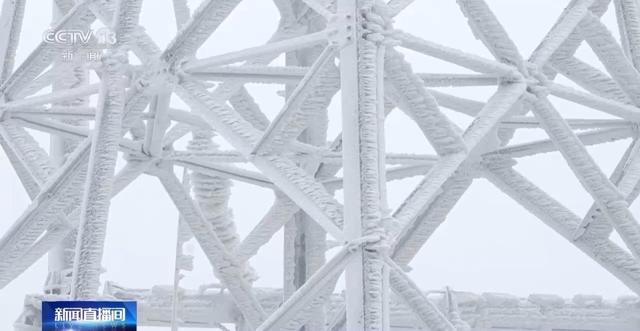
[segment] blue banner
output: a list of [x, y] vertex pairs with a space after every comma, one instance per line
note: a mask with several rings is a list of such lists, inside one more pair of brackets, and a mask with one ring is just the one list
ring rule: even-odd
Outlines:
[[136, 302], [111, 301], [46, 301], [42, 303], [42, 331], [137, 331], [137, 306]]

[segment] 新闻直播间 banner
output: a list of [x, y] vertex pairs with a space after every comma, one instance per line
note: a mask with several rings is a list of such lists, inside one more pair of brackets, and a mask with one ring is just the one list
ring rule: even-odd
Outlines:
[[137, 330], [137, 306], [136, 302], [130, 301], [46, 301], [42, 303], [42, 331], [64, 331], [68, 330], [81, 331], [96, 331], [109, 330], [132, 331]]

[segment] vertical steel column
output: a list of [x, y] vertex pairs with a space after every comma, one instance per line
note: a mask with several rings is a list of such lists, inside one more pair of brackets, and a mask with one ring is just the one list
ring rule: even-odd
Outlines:
[[96, 126], [93, 134], [90, 158], [84, 197], [81, 208], [81, 220], [78, 232], [78, 240], [74, 268], [72, 291], [72, 298], [90, 298], [96, 295], [100, 284], [99, 281], [109, 207], [118, 148], [118, 143], [122, 135], [122, 119], [125, 100], [125, 77], [123, 73], [124, 60], [121, 53], [106, 54], [103, 60], [102, 90], [100, 95], [98, 112], [96, 116]]
[[[285, 226], [285, 256], [290, 264], [284, 274], [290, 278], [285, 283], [285, 301], [291, 296], [293, 291], [298, 290], [315, 273], [326, 263], [325, 253], [327, 249], [326, 244], [326, 232], [307, 214], [303, 211], [298, 211], [293, 218]], [[310, 114], [311, 121], [318, 124], [307, 127], [300, 135], [299, 141], [316, 146], [321, 146], [327, 142], [327, 128], [319, 123], [328, 123], [328, 114], [326, 109], [318, 109], [317, 113]], [[313, 48], [286, 53], [286, 66], [312, 66], [324, 49], [324, 46], [318, 46]], [[320, 330], [325, 328], [326, 322], [326, 312], [323, 304], [310, 313], [311, 317], [307, 324], [299, 330], [304, 331]], [[319, 164], [314, 156], [301, 161], [300, 166], [311, 174], [315, 175]], [[286, 89], [288, 99], [298, 84], [287, 84]], [[310, 21], [306, 23], [307, 33], [317, 32]]]
[[[381, 160], [384, 156], [383, 124], [381, 119], [384, 115], [382, 84], [382, 59], [384, 55], [383, 46], [368, 38], [368, 30], [367, 13], [373, 10], [374, 0], [338, 0], [338, 13], [346, 18], [349, 43], [341, 50], [340, 59], [342, 97], [343, 135], [344, 199], [345, 237], [349, 240], [355, 240], [363, 236], [384, 238], [383, 225], [384, 191], [383, 187], [384, 173], [381, 169]], [[386, 302], [388, 298], [388, 276], [383, 259], [384, 245], [382, 239], [380, 243], [368, 244], [363, 247], [362, 252], [346, 269], [346, 329], [350, 331], [388, 330], [389, 308]]]
[[130, 44], [133, 38], [132, 33], [138, 21], [143, 0], [120, 0], [116, 4], [112, 27], [116, 37], [116, 41], [101, 59], [102, 81], [95, 121], [95, 127], [92, 133], [92, 141], [84, 195], [81, 207], [81, 215], [78, 231], [71, 297], [84, 299], [96, 296], [100, 285], [101, 266], [115, 170], [119, 144], [123, 134], [122, 125], [125, 104], [127, 100], [125, 88], [127, 83], [126, 72], [127, 54], [122, 46]]
[[[48, 257], [48, 275], [45, 286], [45, 293], [50, 294], [55, 294], [68, 295], [70, 290], [71, 274], [73, 267], [76, 238], [77, 232], [72, 230], [63, 241], [49, 252]], [[60, 57], [54, 60], [56, 69], [64, 68], [66, 72], [72, 72], [53, 81], [52, 86], [53, 91], [70, 89], [79, 87], [88, 83], [87, 78], [88, 74], [87, 70], [83, 67], [82, 56], [76, 56], [75, 58], [69, 59], [63, 59]], [[52, 164], [55, 168], [61, 167], [65, 162], [68, 154], [72, 152], [78, 145], [77, 141], [57, 135], [52, 135], [50, 141], [50, 156]], [[64, 8], [59, 1], [53, 0], [52, 5], [53, 26], [68, 13], [69, 8]], [[80, 106], [88, 104], [88, 98], [80, 98], [61, 103], [56, 105], [63, 106]], [[74, 125], [82, 125], [76, 121], [64, 121]]]

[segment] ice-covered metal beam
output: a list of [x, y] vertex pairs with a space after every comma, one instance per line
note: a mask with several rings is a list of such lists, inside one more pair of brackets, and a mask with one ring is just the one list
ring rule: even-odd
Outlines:
[[627, 95], [613, 79], [609, 75], [574, 57], [562, 58], [554, 57], [551, 66], [560, 73], [568, 78], [587, 91], [599, 97], [606, 98], [626, 104], [630, 104], [631, 100]]
[[[0, 275], [8, 274], [14, 264], [31, 246], [65, 209], [80, 202], [81, 193], [77, 188], [82, 187], [86, 173], [86, 166], [88, 159], [90, 144], [90, 140], [84, 140], [68, 158], [64, 165], [54, 173], [42, 188], [39, 194], [25, 211], [4, 235], [0, 241]], [[6, 284], [5, 280], [0, 277], [1, 283]]]
[[[38, 240], [32, 245], [23, 249], [20, 253], [20, 257], [15, 259], [10, 268], [0, 268], [0, 288], [4, 287], [39, 260], [43, 256], [64, 240], [75, 228], [79, 219], [80, 210], [77, 208], [64, 219], [60, 218], [54, 222]], [[112, 196], [116, 195], [143, 173], [149, 162], [131, 161], [115, 176], [113, 185]]]
[[242, 0], [204, 0], [195, 11], [189, 21], [179, 30], [178, 34], [167, 47], [167, 49], [162, 52], [161, 59], [167, 63], [173, 64], [186, 58], [194, 54], [197, 50], [221, 24]]
[[160, 157], [163, 152], [163, 139], [170, 122], [169, 106], [171, 97], [171, 91], [166, 88], [162, 88], [157, 95], [152, 98], [150, 109], [151, 118], [147, 122], [145, 136], [142, 150], [147, 155], [155, 157]]
[[301, 107], [314, 93], [314, 89], [322, 82], [324, 74], [322, 71], [327, 70], [328, 63], [334, 59], [335, 53], [335, 47], [329, 46], [324, 49], [301, 81], [291, 93], [288, 97], [284, 107], [267, 129], [260, 140], [253, 149], [252, 154], [262, 154], [268, 152], [273, 149], [277, 149], [288, 143], [291, 139], [295, 139], [300, 134], [304, 127], [300, 125], [300, 122], [306, 123], [306, 118], [310, 115], [302, 113], [305, 109]]
[[385, 58], [388, 51], [385, 32], [391, 30], [391, 19], [373, 0], [338, 0], [338, 11], [346, 16], [350, 42], [341, 50], [340, 59], [342, 103], [342, 128], [341, 145], [343, 156], [345, 219], [344, 232], [348, 240], [357, 240], [361, 236], [379, 237], [378, 241], [367, 244], [357, 252], [356, 258], [346, 267], [346, 328], [353, 331], [376, 330], [388, 330], [390, 326], [388, 269], [385, 265], [383, 256], [387, 245], [384, 222], [389, 217], [386, 202], [384, 119], [386, 112], [384, 98], [384, 79], [386, 67]]
[[392, 259], [386, 258], [387, 265], [390, 266], [390, 282], [394, 291], [417, 316], [423, 327], [435, 331], [457, 331], [456, 327], [440, 311], [426, 296], [420, 289]]
[[131, 33], [138, 23], [143, 0], [120, 0], [116, 3], [115, 14], [111, 27], [116, 37], [116, 44], [101, 58], [101, 82], [95, 126], [93, 133], [83, 200], [80, 209], [80, 222], [78, 228], [76, 248], [71, 287], [71, 297], [75, 299], [87, 299], [96, 297], [100, 284], [100, 275], [102, 271], [102, 261], [109, 211], [119, 143], [123, 133], [122, 126], [126, 101], [126, 76], [125, 66], [128, 60], [127, 53], [120, 48], [131, 43]]
[[331, 12], [331, 10], [327, 8], [327, 6], [322, 3], [323, 0], [317, 1], [319, 0], [302, 0], [307, 6], [313, 10], [318, 14], [328, 20], [330, 20], [335, 14]]
[[2, 7], [0, 15], [0, 22], [2, 22], [2, 29], [0, 29], [0, 63], [2, 63], [0, 71], [0, 82], [4, 82], [9, 76], [12, 73], [15, 62], [15, 56], [18, 45], [24, 17], [25, 7], [26, 0], [14, 0], [12, 1], [4, 1]]
[[454, 126], [445, 115], [442, 114], [435, 99], [427, 91], [423, 83], [417, 75], [413, 73], [410, 64], [405, 61], [403, 55], [394, 50], [389, 50], [386, 55], [384, 64], [385, 68], [386, 78], [389, 82], [388, 87], [392, 87], [394, 92], [398, 97], [398, 103], [401, 109], [405, 110], [418, 124], [422, 131], [439, 155], [445, 155], [462, 152], [466, 149], [461, 135], [455, 131]]
[[575, 240], [574, 234], [580, 223], [581, 219], [513, 169], [509, 159], [499, 158], [488, 158], [486, 166], [488, 170], [486, 177], [499, 188], [530, 211], [542, 221], [565, 238], [615, 276], [636, 293], [640, 293], [640, 265], [634, 257], [608, 239], [594, 240], [583, 237]]
[[636, 257], [640, 256], [640, 226], [628, 208], [628, 204], [615, 185], [611, 183], [589, 154], [587, 150], [553, 106], [539, 90], [533, 90], [536, 95], [535, 100], [531, 100], [534, 113], [558, 148], [575, 174], [584, 187], [592, 196], [607, 217], [611, 221], [629, 249]]
[[103, 61], [103, 84], [100, 98], [101, 102], [97, 117], [97, 126], [92, 137], [93, 142], [90, 154], [87, 182], [85, 187], [86, 191], [81, 209], [81, 221], [78, 234], [78, 242], [74, 266], [72, 292], [73, 298], [84, 299], [91, 298], [97, 295], [100, 284], [99, 277], [102, 268], [101, 264], [109, 209], [109, 199], [103, 198], [110, 195], [117, 154], [118, 145], [121, 135], [121, 124], [124, 102], [124, 75], [122, 69], [122, 59], [115, 57], [105, 57]]
[[260, 331], [297, 330], [296, 328], [291, 328], [289, 324], [303, 325], [305, 322], [295, 321], [301, 311], [308, 307], [312, 302], [323, 290], [337, 279], [349, 262], [355, 258], [360, 247], [365, 243], [364, 241], [356, 245], [347, 245], [310, 278], [305, 283], [301, 288], [296, 291], [294, 295], [285, 302], [261, 325], [255, 330]]
[[629, 97], [635, 105], [640, 105], [640, 74], [634, 67], [631, 61], [624, 55], [623, 51], [614, 37], [604, 24], [594, 15], [590, 13], [586, 15], [579, 27], [589, 45], [598, 57], [614, 80], [618, 83], [620, 87]]
[[[25, 127], [49, 133], [53, 135], [61, 136], [82, 141], [85, 138], [91, 137], [92, 131], [87, 128], [82, 127], [69, 124], [59, 121], [40, 118], [27, 115], [14, 115], [14, 120], [21, 123]], [[124, 151], [133, 154], [142, 154], [142, 143], [138, 141], [133, 141], [127, 138], [122, 138], [119, 142], [119, 147]]]
[[490, 74], [494, 74], [502, 76], [510, 76], [516, 70], [512, 66], [481, 57], [477, 55], [463, 52], [459, 50], [422, 39], [405, 32], [398, 30], [392, 35], [400, 41], [402, 47], [458, 65], [480, 73]]
[[[527, 143], [516, 144], [497, 149], [496, 151], [487, 153], [485, 154], [497, 154], [514, 158], [518, 158], [558, 151], [557, 147], [551, 139], [546, 139]], [[626, 128], [602, 129], [594, 130], [576, 134], [583, 145], [588, 146], [596, 145], [604, 143], [617, 141], [627, 139], [635, 135], [634, 130], [632, 127]]]
[[[579, 119], [566, 119], [567, 124], [574, 130], [604, 129], [611, 128], [629, 128], [633, 126], [633, 122], [624, 120], [608, 119]], [[501, 122], [501, 127], [518, 128], [540, 128], [540, 123], [536, 118], [527, 116], [513, 116]]]
[[498, 84], [498, 76], [486, 74], [450, 74], [428, 73], [418, 73], [418, 74], [427, 87], [452, 87], [475, 86], [493, 86]]
[[[50, 43], [43, 41], [39, 45], [31, 54], [7, 79], [0, 87], [0, 91], [10, 100], [20, 91], [25, 87], [55, 60], [55, 56], [59, 55], [67, 46], [62, 44]], [[51, 29], [51, 33], [55, 33], [63, 30], [83, 29], [87, 27], [95, 21], [95, 17], [90, 9], [90, 5], [94, 0], [88, 0], [80, 3], [75, 6]]]
[[215, 176], [219, 176], [240, 181], [259, 186], [272, 189], [275, 188], [273, 184], [269, 179], [258, 173], [233, 166], [203, 162], [199, 162], [194, 160], [183, 160], [177, 159], [172, 162], [177, 165], [186, 167], [186, 168], [206, 174]]
[[[640, 172], [640, 152], [639, 154], [640, 144], [636, 138], [631, 144], [621, 159], [613, 173], [610, 177], [610, 181], [615, 184], [630, 205], [637, 197]], [[606, 218], [601, 209], [597, 204], [593, 204], [584, 218], [579, 228], [576, 233], [576, 236], [591, 236], [597, 238], [608, 238], [614, 228], [612, 224]]]
[[551, 95], [559, 97], [603, 112], [635, 122], [640, 119], [640, 108], [613, 100], [587, 93], [555, 83], [549, 83], [548, 88]]
[[525, 63], [516, 46], [484, 0], [457, 0], [462, 11], [468, 20], [468, 23], [476, 37], [481, 40], [498, 61], [516, 67], [522, 72], [526, 72]]
[[269, 178], [328, 232], [340, 241], [344, 238], [340, 227], [342, 223], [341, 206], [326, 191], [321, 185], [295, 164], [291, 160], [281, 156], [272, 155], [262, 156], [249, 156], [259, 138], [259, 131], [237, 113], [225, 105], [218, 103], [202, 85], [196, 82], [184, 80], [177, 92], [182, 95], [186, 102], [206, 118], [209, 123], [239, 151], [252, 160], [253, 164]]
[[238, 247], [235, 252], [236, 257], [241, 261], [246, 261], [255, 255], [261, 247], [271, 240], [272, 236], [283, 227], [285, 223], [291, 220], [294, 215], [300, 209], [290, 199], [285, 196], [277, 196], [274, 204], [253, 230], [246, 236]]
[[632, 0], [615, 0], [615, 3], [622, 44], [628, 56], [636, 69], [640, 68], [640, 23], [637, 18], [640, 16], [640, 8], [637, 2]]
[[390, 0], [387, 4], [388, 7], [391, 15], [393, 16], [397, 16], [399, 14], [405, 9], [411, 5], [415, 0]]
[[10, 110], [6, 111], [3, 116], [9, 118], [13, 115], [24, 115], [34, 117], [52, 118], [56, 119], [73, 120], [83, 120], [87, 121], [95, 119], [95, 115], [96, 113], [95, 108], [91, 107], [75, 106], [56, 106], [52, 107], [40, 107]]
[[46, 104], [50, 104], [86, 96], [98, 93], [100, 88], [100, 84], [93, 84], [50, 93], [45, 95], [36, 96], [18, 100], [11, 101], [3, 104], [0, 107], [5, 110], [20, 109], [39, 106]]
[[292, 67], [288, 66], [284, 67], [270, 66], [243, 65], [241, 66], [221, 66], [198, 71], [191, 71], [190, 75], [204, 80], [223, 81], [241, 81], [247, 83], [260, 83], [285, 84], [298, 83], [305, 75], [310, 68], [304, 67]]
[[331, 34], [336, 33], [334, 30], [326, 30], [315, 32], [310, 34], [274, 42], [265, 45], [211, 57], [204, 59], [191, 61], [185, 64], [184, 69], [187, 73], [200, 70], [205, 70], [210, 67], [214, 67], [221, 66], [252, 59], [266, 55], [277, 55], [286, 52], [305, 48], [325, 43]]
[[0, 144], [15, 170], [30, 198], [34, 199], [38, 194], [53, 170], [53, 166], [50, 162], [48, 154], [42, 149], [31, 135], [12, 121], [6, 121], [0, 125]]
[[173, 173], [171, 167], [157, 172], [158, 177], [181, 214], [184, 220], [189, 226], [216, 272], [217, 276], [232, 295], [236, 304], [245, 318], [254, 329], [266, 319], [265, 312], [253, 292], [249, 283], [245, 280], [242, 266], [229, 252], [214, 230], [212, 225], [207, 221], [195, 202], [185, 190], [183, 185]]
[[178, 29], [182, 28], [189, 20], [191, 16], [191, 11], [188, 4], [187, 0], [172, 0], [176, 21], [176, 25]]
[[394, 215], [404, 226], [409, 226], [416, 221], [416, 218], [441, 191], [441, 186], [470, 156], [482, 152], [482, 143], [487, 141], [487, 135], [491, 134], [501, 121], [509, 112], [525, 91], [525, 84], [521, 82], [501, 84], [496, 93], [487, 103], [474, 122], [466, 131], [463, 136], [465, 143], [465, 148], [469, 150], [446, 155], [442, 157], [421, 183], [411, 194], [396, 211]]
[[540, 68], [548, 62], [558, 48], [562, 46], [570, 35], [574, 32], [578, 25], [589, 11], [595, 0], [573, 0], [562, 13], [559, 19], [530, 57], [529, 62]]
[[417, 221], [410, 226], [400, 223], [403, 227], [399, 233], [395, 234], [390, 255], [395, 262], [402, 266], [408, 265], [430, 237], [445, 220], [447, 215], [470, 186], [472, 182], [472, 178], [467, 169], [463, 169], [445, 182], [442, 186], [442, 191], [430, 204], [428, 208], [417, 217]]

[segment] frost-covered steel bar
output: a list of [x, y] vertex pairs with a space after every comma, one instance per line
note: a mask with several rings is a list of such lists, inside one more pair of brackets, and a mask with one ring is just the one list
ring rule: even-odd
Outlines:
[[[488, 48], [494, 60], [464, 52], [393, 28], [392, 19], [416, 2], [411, 0], [273, 0], [280, 14], [278, 28], [266, 43], [219, 55], [196, 57], [196, 52], [236, 8], [242, 0], [204, 0], [192, 14], [186, 0], [172, 0], [178, 33], [166, 49], [162, 51], [138, 23], [141, 1], [57, 0], [52, 31], [87, 28], [97, 19], [114, 29], [117, 44], [103, 59], [103, 68], [58, 61], [66, 47], [42, 42], [14, 72], [12, 59], [20, 39], [25, 1], [5, 0], [0, 19], [0, 59], [4, 59], [1, 72], [0, 145], [33, 203], [0, 240], [0, 288], [4, 287], [48, 252], [52, 258], [45, 294], [67, 293], [68, 257], [75, 254], [74, 297], [98, 297], [102, 245], [110, 199], [143, 173], [158, 177], [181, 214], [174, 286], [136, 292], [107, 283], [104, 294], [121, 298], [141, 294], [142, 324], [178, 328], [197, 325], [221, 329], [232, 323], [238, 330], [412, 330], [417, 324], [432, 330], [554, 329], [636, 330], [640, 318], [633, 308], [638, 299], [621, 299], [615, 307], [594, 296], [578, 296], [570, 302], [550, 295], [533, 295], [526, 299], [486, 294], [478, 297], [449, 290], [423, 292], [405, 271], [478, 176], [487, 178], [635, 292], [640, 294], [640, 261], [608, 238], [615, 231], [636, 255], [640, 251], [638, 223], [628, 207], [640, 194], [640, 162], [637, 127], [640, 120], [640, 75], [638, 68], [640, 12], [635, 0], [572, 0], [526, 62], [486, 0], [457, 0], [473, 34]], [[516, 159], [560, 151], [596, 202], [586, 215], [577, 216], [512, 168]], [[274, 191], [274, 203], [244, 238], [238, 232], [229, 207], [232, 180]], [[282, 290], [251, 288], [260, 271], [251, 269], [250, 260], [282, 230], [285, 234], [285, 284]], [[402, 111], [415, 122], [437, 155], [421, 151], [403, 154], [386, 152], [384, 123], [393, 111]], [[181, 246], [193, 236], [202, 247], [223, 293], [213, 298], [207, 285], [199, 292], [181, 292], [179, 279], [190, 267]], [[605, 176], [584, 147], [614, 142], [631, 144], [610, 177]], [[284, 85], [285, 105], [272, 121], [254, 95], [255, 84]], [[413, 72], [406, 49], [469, 69], [476, 73]], [[421, 176], [422, 181], [392, 215], [386, 201], [386, 182]], [[564, 118], [548, 94], [612, 116], [606, 119]], [[341, 88], [342, 133], [328, 143], [332, 101]], [[490, 100], [473, 100], [457, 95], [456, 87], [496, 88]], [[523, 143], [511, 143], [517, 130], [544, 129], [550, 137]], [[16, 325], [17, 330], [38, 330], [37, 320], [27, 318], [37, 310], [37, 297]], [[617, 40], [600, 18], [615, 8], [621, 40]], [[583, 40], [605, 67], [583, 61], [576, 52]], [[53, 136], [51, 156], [41, 149], [31, 129]], [[116, 65], [113, 55], [132, 53], [145, 64], [140, 66]], [[474, 119], [466, 129], [448, 117], [445, 108]], [[345, 293], [334, 293], [343, 270], [347, 271]], [[558, 73], [573, 81], [579, 89], [555, 81]], [[122, 155], [127, 164], [114, 175], [114, 163]], [[220, 150], [212, 138], [228, 141], [231, 150]], [[188, 105], [180, 110], [170, 104], [176, 95]], [[75, 251], [69, 246], [77, 230], [79, 241]], [[89, 84], [85, 70], [99, 73]], [[186, 187], [173, 173], [185, 172]], [[96, 104], [90, 96], [100, 91], [102, 97]], [[603, 312], [615, 317], [594, 320]], [[184, 150], [181, 139], [192, 139]], [[211, 305], [221, 308], [211, 314]]]
[[0, 71], [0, 81], [4, 82], [13, 70], [15, 62], [15, 57], [21, 32], [25, 8], [25, 4], [26, 0], [17, 0], [15, 1], [4, 1], [1, 13], [0, 20], [3, 24], [0, 30], [0, 63], [2, 63], [2, 68]]
[[277, 54], [308, 47], [324, 43], [332, 31], [320, 31], [311, 34], [275, 42], [262, 46], [251, 49], [225, 54], [206, 59], [198, 60], [193, 63], [187, 63], [184, 68], [188, 72], [204, 69], [209, 67], [213, 67], [230, 64], [266, 55]]
[[389, 307], [387, 302], [389, 289], [388, 270], [385, 265], [383, 256], [387, 244], [383, 222], [387, 217], [384, 174], [384, 124], [385, 112], [383, 99], [386, 44], [384, 30], [390, 29], [390, 18], [376, 6], [375, 1], [363, 0], [339, 0], [338, 5], [338, 12], [345, 16], [349, 28], [348, 43], [340, 53], [341, 68], [342, 116], [343, 122], [342, 145], [344, 178], [343, 183], [345, 199], [345, 216], [344, 231], [348, 240], [357, 240], [361, 236], [380, 237], [379, 241], [367, 245], [360, 250], [353, 262], [346, 267], [346, 330], [388, 330], [390, 323]]
[[489, 158], [487, 178], [498, 187], [526, 208], [533, 214], [550, 227], [575, 245], [586, 254], [590, 256], [597, 262], [637, 293], [640, 289], [640, 263], [630, 254], [608, 239], [595, 240], [585, 237], [575, 239], [573, 235], [580, 223], [580, 218], [567, 209], [512, 168], [513, 164], [509, 159], [499, 158]]
[[[0, 270], [0, 287], [3, 287], [16, 278], [57, 245], [61, 244], [75, 228], [79, 219], [79, 208], [76, 208], [73, 212], [68, 215], [66, 220], [61, 214], [54, 224], [50, 225], [46, 232], [32, 245], [22, 250], [23, 254], [12, 263], [10, 268]], [[137, 162], [131, 162], [116, 175], [113, 185], [112, 196], [116, 195], [143, 173], [149, 163]]]
[[165, 169], [160, 171], [158, 175], [163, 185], [201, 246], [215, 270], [217, 277], [231, 293], [236, 304], [249, 324], [254, 328], [261, 324], [266, 317], [263, 308], [255, 297], [250, 285], [246, 280], [242, 264], [238, 264], [236, 259], [228, 252], [227, 248], [215, 232], [212, 224], [206, 220], [205, 216], [193, 200], [185, 190], [183, 185], [174, 174]]
[[[273, 181], [284, 192], [320, 224], [333, 236], [339, 240], [343, 239], [342, 230], [338, 227], [342, 223], [341, 206], [326, 191], [323, 187], [290, 160], [276, 155], [261, 156], [255, 155], [251, 162]], [[239, 115], [238, 113], [213, 99], [211, 95], [199, 82], [185, 81], [180, 85], [184, 90], [185, 100], [201, 113], [216, 130], [232, 143], [236, 149], [248, 156], [252, 151], [259, 138], [259, 131]]]
[[[639, 177], [640, 173], [637, 169], [640, 160], [638, 150], [640, 148], [637, 137], [629, 147], [618, 164], [616, 168], [610, 177], [610, 181], [616, 185], [621, 194], [625, 196], [626, 201], [630, 204], [637, 198], [640, 189], [639, 185], [640, 179]], [[592, 236], [596, 238], [603, 238], [607, 237], [613, 232], [614, 228], [612, 224], [603, 216], [602, 211], [595, 203], [582, 221], [580, 229], [576, 232], [576, 236]]]
[[[69, 206], [78, 205], [81, 198], [81, 192], [78, 192], [77, 187], [82, 187], [86, 174], [86, 168], [83, 169], [88, 159], [90, 142], [85, 139], [68, 157], [66, 162], [53, 177], [49, 179], [27, 209], [4, 235], [0, 241], [0, 276], [10, 272], [17, 261], [55, 220]], [[1, 285], [5, 286], [10, 279], [4, 279], [3, 275]]]
[[[320, 269], [285, 302], [257, 329], [259, 331], [296, 330], [307, 321], [297, 321], [298, 314], [314, 300], [323, 295], [321, 293], [325, 287], [332, 286], [345, 267], [360, 252], [361, 247], [365, 242], [360, 243], [360, 245], [350, 245], [345, 247]], [[296, 327], [289, 325], [294, 323]]]
[[[59, 55], [67, 46], [63, 44], [47, 43], [43, 41], [38, 47], [3, 83], [0, 87], [0, 90], [5, 96], [9, 100], [13, 98], [14, 94], [26, 87], [28, 83], [38, 76], [54, 59], [54, 57]], [[90, 5], [94, 0], [80, 2], [72, 8], [50, 31], [55, 32], [63, 30], [83, 30], [95, 21], [95, 17], [90, 10]]]
[[11, 162], [18, 176], [31, 199], [35, 198], [49, 177], [53, 169], [47, 154], [37, 143], [33, 137], [21, 127], [12, 121], [5, 121], [0, 127], [0, 143], [5, 153]]
[[431, 330], [454, 331], [458, 330], [454, 326], [423, 293], [419, 288], [392, 259], [388, 258], [385, 260], [390, 269], [390, 281], [394, 291], [416, 315], [424, 327]]
[[605, 215], [613, 224], [629, 249], [636, 257], [640, 257], [640, 226], [628, 208], [625, 198], [603, 173], [578, 139], [551, 104], [543, 95], [536, 93], [536, 99], [532, 104], [535, 114], [540, 120], [544, 128], [557, 146], [584, 187], [594, 198]]
[[[474, 122], [460, 138], [464, 140], [462, 151], [455, 151], [442, 156], [438, 164], [432, 168], [423, 181], [411, 194], [396, 211], [394, 215], [405, 228], [409, 229], [411, 224], [415, 222], [418, 215], [435, 197], [441, 193], [441, 187], [467, 159], [471, 155], [478, 154], [477, 150], [483, 148], [481, 144], [487, 135], [491, 133], [501, 120], [512, 108], [524, 92], [525, 84], [517, 81], [512, 83], [503, 84], [495, 95], [487, 103]], [[452, 140], [443, 140], [449, 142]]]
[[296, 128], [295, 121], [301, 121], [300, 117], [309, 115], [300, 115], [298, 114], [306, 109], [300, 109], [302, 104], [313, 92], [322, 78], [320, 71], [325, 69], [329, 60], [333, 60], [335, 51], [334, 47], [328, 46], [322, 52], [300, 82], [288, 97], [287, 102], [284, 107], [267, 129], [261, 139], [254, 148], [252, 154], [263, 154], [266, 145], [270, 148], [277, 148], [288, 143], [294, 137], [299, 136], [301, 130]]
[[116, 3], [112, 28], [116, 38], [114, 48], [107, 51], [101, 62], [102, 77], [94, 130], [91, 139], [91, 145], [84, 197], [81, 205], [71, 289], [71, 297], [77, 299], [86, 299], [96, 297], [100, 285], [100, 275], [102, 271], [102, 259], [111, 197], [119, 142], [122, 135], [122, 123], [126, 98], [125, 87], [127, 54], [120, 48], [131, 43], [131, 32], [137, 25], [143, 0], [127, 1], [121, 0]]
[[[85, 299], [95, 297], [100, 286], [99, 278], [102, 271], [102, 258], [104, 246], [112, 186], [119, 142], [122, 134], [122, 123], [125, 101], [125, 54], [117, 49], [106, 54], [102, 61], [102, 83], [98, 110], [96, 116], [96, 127], [91, 138], [91, 146], [84, 198], [81, 206], [80, 223], [78, 229], [76, 253], [74, 264], [71, 297], [78, 299]], [[124, 37], [132, 25], [136, 25], [142, 1], [119, 1], [116, 10], [117, 15], [115, 28], [116, 36], [121, 38], [118, 42], [121, 46], [127, 41]]]
[[547, 63], [555, 51], [559, 49], [566, 40], [574, 31], [580, 22], [589, 11], [595, 0], [575, 0], [570, 3], [562, 14], [559, 20], [541, 43], [532, 54], [528, 60], [538, 67]]
[[[30, 256], [39, 256], [40, 250], [52, 242], [61, 240], [48, 254], [48, 273], [45, 285], [45, 293], [58, 294], [70, 294], [77, 235], [70, 223], [77, 223], [79, 215], [74, 212], [67, 221], [48, 231], [28, 253], [36, 253], [26, 255], [22, 260], [28, 263]], [[87, 85], [89, 81], [88, 77], [89, 73], [77, 59], [70, 61], [58, 60], [54, 62], [53, 68], [63, 71], [68, 70], [74, 73], [51, 81], [52, 90], [65, 90]], [[64, 163], [67, 155], [77, 147], [78, 141], [67, 137], [53, 135], [50, 140], [50, 159], [54, 166], [59, 166]], [[53, 1], [53, 22], [61, 19], [72, 7], [69, 2], [61, 1], [57, 2]], [[89, 104], [88, 97], [79, 97], [54, 104], [51, 108], [58, 107], [75, 107], [80, 108]], [[64, 120], [69, 124], [86, 125], [87, 118], [78, 118], [72, 117]], [[91, 118], [95, 118], [95, 111], [92, 110]]]

